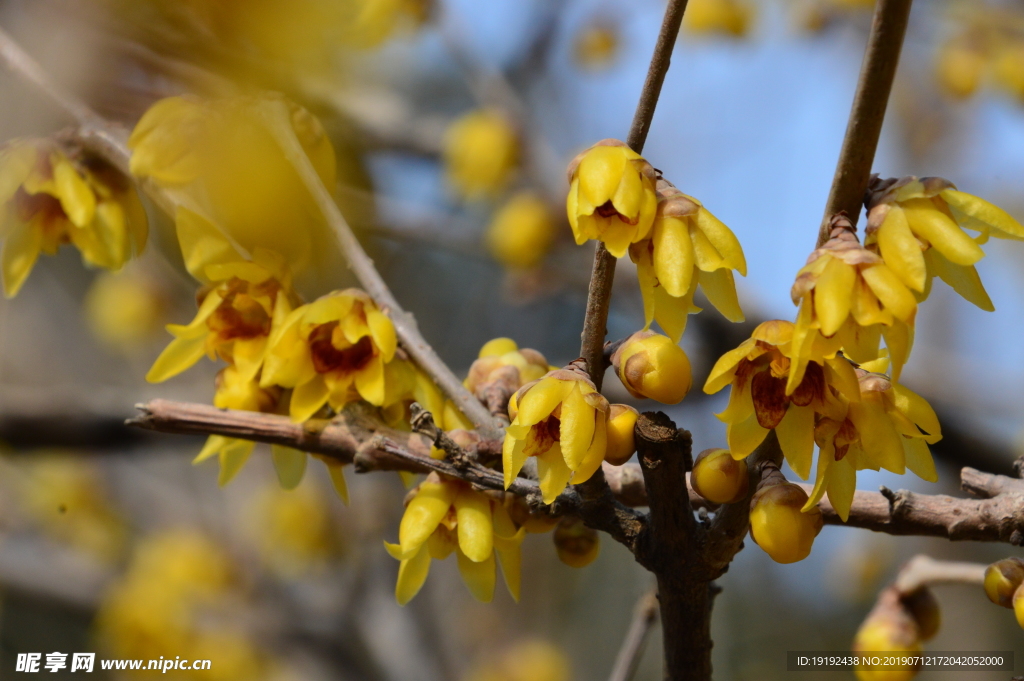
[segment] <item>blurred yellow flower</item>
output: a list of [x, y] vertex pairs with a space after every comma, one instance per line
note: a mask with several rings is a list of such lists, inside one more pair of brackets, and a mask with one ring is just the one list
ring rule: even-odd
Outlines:
[[618, 258], [625, 254], [630, 245], [646, 238], [653, 224], [658, 200], [655, 189], [656, 173], [649, 163], [619, 140], [605, 139], [577, 155], [568, 166], [569, 192], [567, 198], [567, 214], [577, 244], [581, 245], [591, 238], [602, 241], [610, 253]]
[[558, 558], [563, 563], [571, 567], [579, 569], [585, 567], [594, 561], [600, 553], [600, 538], [597, 531], [585, 525], [580, 518], [573, 516], [563, 516], [558, 523], [552, 536]]
[[503, 447], [503, 466], [505, 487], [509, 487], [529, 456], [536, 456], [540, 487], [545, 503], [552, 503], [570, 482], [577, 484], [588, 480], [600, 466], [606, 452], [608, 403], [582, 371], [571, 369], [559, 369], [550, 372], [538, 381], [524, 386], [513, 397], [516, 407], [511, 425], [507, 427]]
[[479, 601], [488, 602], [492, 600], [496, 577], [496, 564], [500, 564], [507, 588], [514, 599], [519, 600], [521, 572], [520, 546], [526, 530], [522, 528], [516, 529], [506, 508], [501, 502], [473, 489], [467, 482], [441, 478], [432, 473], [412, 494], [400, 524], [398, 544], [384, 543], [390, 555], [401, 561], [396, 588], [396, 599], [400, 605], [405, 605], [417, 594], [427, 578], [431, 559], [443, 560], [455, 551], [461, 576], [473, 596]]
[[337, 555], [340, 547], [326, 501], [315, 486], [307, 484], [290, 491], [285, 491], [275, 486], [265, 487], [254, 500], [251, 512], [246, 515], [250, 520], [250, 530], [258, 544], [263, 561], [275, 572], [286, 577], [297, 577], [325, 566], [328, 560]]
[[125, 270], [118, 273], [101, 273], [94, 280], [86, 294], [84, 305], [86, 319], [94, 336], [108, 347], [127, 353], [141, 349], [159, 333], [168, 303], [164, 292], [159, 285], [143, 272]]
[[238, 97], [204, 100], [188, 96], [161, 99], [144, 114], [130, 136], [132, 174], [151, 179], [181, 206], [211, 224], [245, 255], [252, 257], [257, 249], [266, 249], [281, 255], [294, 274], [319, 258], [326, 257], [332, 238], [296, 164], [310, 164], [325, 187], [332, 192], [336, 179], [335, 152], [320, 122], [306, 110], [280, 97]]
[[443, 156], [448, 181], [460, 197], [470, 200], [493, 198], [506, 186], [519, 160], [519, 143], [516, 131], [502, 113], [493, 110], [479, 109], [465, 114], [454, 121], [445, 133]]
[[[871, 653], [882, 651], [889, 655], [898, 656], [902, 654], [912, 658], [923, 652], [917, 623], [899, 600], [896, 593], [889, 591], [881, 596], [878, 603], [865, 620], [857, 632], [852, 647], [853, 653]], [[875, 666], [869, 663], [856, 666], [854, 670], [858, 681], [909, 681], [917, 675], [920, 664], [892, 665], [888, 664]]]
[[1017, 41], [1006, 45], [995, 54], [993, 69], [996, 83], [1006, 92], [1019, 100], [1024, 100], [1024, 42]]
[[492, 256], [504, 266], [515, 269], [529, 269], [538, 265], [549, 251], [555, 236], [554, 218], [547, 203], [533, 192], [524, 191], [516, 194], [499, 209], [493, 217], [486, 236], [487, 246]]
[[730, 321], [739, 322], [745, 320], [736, 293], [733, 270], [746, 277], [746, 261], [738, 240], [732, 232], [695, 199], [684, 194], [664, 179], [657, 183], [659, 203], [650, 237], [629, 246], [630, 257], [636, 265], [643, 299], [646, 326], [656, 321], [673, 341], [678, 343], [684, 333], [688, 314], [701, 311], [692, 303], [698, 284], [711, 303]]
[[395, 356], [397, 341], [394, 325], [367, 294], [357, 289], [348, 289], [329, 294], [290, 312], [276, 328], [269, 344], [261, 381], [262, 386], [276, 385], [293, 389], [289, 411], [293, 420], [300, 422], [309, 419], [327, 403], [336, 411], [349, 402], [362, 399], [375, 406], [384, 406], [387, 389], [385, 367]]
[[754, 7], [750, 3], [743, 0], [689, 0], [683, 20], [683, 26], [692, 33], [709, 33], [729, 35], [736, 37], [742, 37], [746, 35], [755, 13]]
[[573, 47], [573, 53], [576, 63], [585, 68], [593, 70], [597, 70], [605, 68], [613, 62], [619, 53], [620, 43], [619, 31], [615, 25], [609, 21], [599, 20], [588, 24], [578, 31], [575, 37]]
[[471, 366], [464, 384], [474, 394], [478, 393], [490, 383], [503, 377], [508, 377], [512, 387], [517, 390], [525, 384], [541, 378], [552, 368], [540, 352], [527, 348], [520, 349], [513, 339], [499, 338], [488, 342], [481, 350], [478, 358]]
[[488, 655], [477, 663], [464, 678], [463, 681], [571, 681], [571, 670], [569, 661], [564, 653], [556, 646], [548, 642], [540, 640], [527, 640], [513, 644], [499, 655]]
[[145, 246], [148, 230], [146, 214], [131, 183], [115, 169], [98, 159], [90, 156], [73, 156], [54, 141], [43, 139], [17, 139], [0, 148], [0, 239], [3, 243], [0, 259], [0, 271], [6, 297], [14, 297], [26, 280], [40, 254], [55, 255], [62, 244], [71, 243], [79, 250], [86, 265], [118, 271], [133, 254], [138, 255]]
[[988, 62], [987, 56], [982, 49], [967, 40], [955, 38], [941, 45], [936, 60], [936, 74], [940, 85], [944, 91], [955, 98], [964, 99], [974, 94], [981, 84]]

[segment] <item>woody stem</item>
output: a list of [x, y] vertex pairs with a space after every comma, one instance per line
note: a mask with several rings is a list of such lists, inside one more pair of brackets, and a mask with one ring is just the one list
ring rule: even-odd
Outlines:
[[[586, 360], [588, 373], [599, 391], [607, 365], [603, 350], [616, 260], [599, 241], [596, 247], [583, 329], [580, 355]], [[671, 61], [671, 56], [688, 0], [669, 0], [646, 78], [626, 142], [628, 146], [638, 153], [642, 152], [665, 77]]]

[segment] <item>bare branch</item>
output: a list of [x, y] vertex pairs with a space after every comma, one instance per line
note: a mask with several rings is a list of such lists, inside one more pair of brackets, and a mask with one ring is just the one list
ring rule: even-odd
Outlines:
[[652, 591], [641, 596], [635, 607], [632, 621], [624, 639], [609, 677], [609, 681], [630, 681], [635, 674], [645, 648], [648, 636], [658, 618], [658, 600], [656, 592]]
[[875, 9], [872, 25], [849, 120], [818, 238], [819, 248], [828, 238], [828, 223], [833, 215], [844, 210], [855, 227], [868, 184], [890, 92], [898, 64], [911, 6], [912, 0], [879, 0]]
[[[600, 390], [607, 365], [604, 354], [604, 342], [616, 260], [599, 241], [596, 247], [586, 309], [580, 354], [586, 360], [587, 370], [596, 387]], [[626, 142], [637, 154], [642, 152], [671, 57], [688, 0], [669, 0], [647, 75]]]
[[986, 565], [977, 563], [935, 560], [925, 555], [918, 555], [908, 561], [900, 571], [893, 585], [898, 592], [905, 595], [911, 594], [926, 586], [939, 583], [961, 583], [977, 585], [983, 585]]

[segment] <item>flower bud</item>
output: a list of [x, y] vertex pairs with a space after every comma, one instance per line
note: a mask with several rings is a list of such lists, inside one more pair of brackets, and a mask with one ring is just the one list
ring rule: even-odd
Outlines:
[[479, 351], [478, 358], [493, 357], [498, 357], [507, 353], [518, 350], [518, 345], [515, 340], [507, 337], [500, 337], [491, 340], [484, 344]]
[[728, 449], [706, 449], [699, 454], [694, 463], [691, 475], [691, 486], [700, 496], [715, 504], [733, 503], [744, 498], [749, 490], [748, 470], [745, 460], [734, 460]]
[[550, 248], [556, 233], [554, 221], [550, 208], [545, 201], [531, 192], [519, 192], [495, 213], [488, 229], [486, 240], [488, 249], [492, 256], [506, 267], [518, 269], [530, 269], [540, 264]]
[[[915, 635], [916, 627], [908, 614], [900, 608], [885, 607], [875, 609], [857, 632], [853, 645], [853, 653], [909, 654], [920, 653], [922, 649]], [[867, 665], [855, 667], [855, 673], [858, 681], [910, 681], [917, 673], [918, 666], [907, 666], [903, 668], [896, 668], [890, 665], [877, 669]]]
[[554, 532], [553, 537], [558, 557], [565, 564], [571, 567], [580, 568], [587, 566], [597, 557], [600, 547], [598, 532], [588, 527], [578, 518], [566, 516], [560, 520]]
[[996, 604], [1008, 608], [1013, 608], [1013, 600], [1015, 592], [1024, 581], [1024, 561], [1015, 557], [1010, 557], [993, 563], [986, 568], [984, 579], [984, 589], [989, 599]]
[[786, 564], [800, 561], [809, 555], [813, 542], [824, 523], [819, 509], [815, 506], [806, 514], [800, 510], [808, 500], [807, 494], [799, 486], [786, 482], [762, 487], [755, 494], [751, 502], [750, 521], [750, 530], [753, 540], [776, 562]]
[[941, 612], [937, 601], [930, 588], [922, 587], [910, 593], [902, 596], [900, 600], [911, 616], [918, 628], [918, 638], [922, 641], [927, 641], [931, 639], [937, 634], [941, 624]]
[[525, 528], [527, 533], [545, 533], [555, 528], [560, 519], [540, 512], [533, 514], [524, 498], [514, 495], [506, 495], [504, 503], [515, 526]]
[[577, 33], [574, 42], [574, 56], [576, 63], [585, 68], [597, 70], [608, 66], [615, 58], [620, 46], [620, 41], [618, 28], [608, 20], [594, 22]]
[[517, 164], [519, 152], [519, 143], [516, 132], [503, 114], [493, 110], [474, 110], [454, 121], [445, 134], [443, 158], [449, 182], [461, 197], [472, 200], [495, 196], [507, 183]]
[[610, 404], [607, 433], [607, 447], [604, 461], [617, 466], [626, 463], [636, 451], [634, 432], [635, 425], [639, 416], [639, 412], [631, 406], [619, 404]]
[[651, 331], [640, 331], [628, 338], [612, 356], [612, 363], [622, 383], [634, 397], [654, 399], [664, 404], [675, 404], [681, 401], [690, 389], [692, 380], [690, 363], [685, 352], [667, 337]]

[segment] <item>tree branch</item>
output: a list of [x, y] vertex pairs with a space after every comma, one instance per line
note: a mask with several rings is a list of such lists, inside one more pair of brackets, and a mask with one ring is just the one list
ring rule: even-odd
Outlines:
[[978, 585], [983, 585], [987, 565], [977, 563], [935, 560], [925, 555], [917, 555], [907, 562], [900, 571], [893, 585], [900, 594], [907, 595], [912, 594], [923, 587], [938, 583], [962, 583]]
[[912, 0], [878, 0], [848, 124], [818, 238], [819, 248], [828, 238], [828, 223], [833, 215], [844, 210], [855, 227], [857, 222], [869, 180], [890, 92], [898, 64], [911, 6]]
[[609, 681], [631, 681], [636, 672], [643, 654], [648, 636], [658, 618], [658, 598], [656, 592], [652, 591], [643, 595], [638, 601], [635, 607], [632, 621], [624, 639], [609, 677]]
[[[599, 241], [596, 247], [585, 316], [580, 354], [586, 360], [587, 370], [596, 387], [600, 391], [607, 365], [603, 351], [616, 260]], [[626, 142], [628, 146], [638, 153], [642, 152], [665, 77], [671, 61], [671, 56], [688, 0], [669, 0], [646, 78]]]

